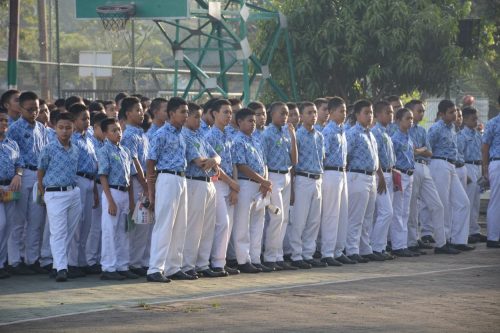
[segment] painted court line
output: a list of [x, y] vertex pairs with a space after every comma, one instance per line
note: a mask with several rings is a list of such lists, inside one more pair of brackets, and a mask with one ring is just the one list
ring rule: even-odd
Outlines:
[[[332, 281], [332, 280], [313, 283], [297, 284], [288, 286], [284, 286], [261, 288], [232, 292], [222, 292], [212, 295], [203, 296], [183, 297], [154, 302], [148, 302], [147, 305], [167, 304], [179, 302], [196, 301], [222, 297], [243, 295], [248, 294], [263, 292], [286, 290], [307, 287], [313, 287], [338, 284], [381, 279], [407, 277], [412, 277], [436, 274], [461, 271], [484, 268], [500, 267], [500, 265], [478, 265], [467, 267], [428, 271], [406, 274], [399, 274], [356, 278], [338, 281]], [[122, 309], [131, 307], [131, 305], [124, 304], [112, 307], [107, 306], [102, 308], [88, 310], [42, 317], [26, 319], [3, 323], [0, 323], [0, 327], [30, 322], [83, 314], [95, 313], [112, 310]]]

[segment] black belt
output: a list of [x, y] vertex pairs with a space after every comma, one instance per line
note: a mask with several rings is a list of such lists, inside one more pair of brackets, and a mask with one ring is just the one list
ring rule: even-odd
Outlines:
[[37, 166], [27, 165], [23, 168], [28, 169], [33, 171], [37, 171], [38, 170]]
[[382, 172], [387, 173], [391, 173], [392, 172], [392, 168], [388, 168], [388, 169], [381, 168]]
[[345, 172], [346, 170], [346, 168], [344, 167], [334, 167], [336, 166], [330, 167], [326, 166], [324, 169], [327, 171], [336, 171]]
[[474, 161], [465, 161], [465, 164], [480, 165], [482, 165], [482, 161], [480, 160], [476, 160]]
[[435, 159], [444, 160], [452, 164], [456, 164], [456, 160], [455, 160], [448, 158], [433, 156], [430, 158]]
[[464, 167], [465, 164], [461, 162], [455, 162], [455, 166], [456, 168], [460, 168]]
[[181, 177], [185, 177], [185, 172], [183, 171], [175, 171], [169, 170], [163, 169], [165, 170], [159, 170], [156, 172], [161, 173], [166, 173], [176, 175]]
[[123, 192], [127, 192], [129, 188], [128, 186], [113, 185], [109, 185], [109, 189], [110, 188], [116, 189]]
[[53, 192], [68, 191], [72, 190], [76, 187], [74, 186], [63, 186], [59, 187], [49, 187], [45, 188], [45, 191], [48, 192]]
[[288, 174], [289, 172], [289, 170], [284, 171], [280, 170], [276, 170], [268, 169], [269, 172], [281, 174]]
[[422, 164], [427, 165], [429, 164], [427, 160], [423, 160], [419, 159], [414, 161], [417, 161], [415, 162]]
[[10, 185], [11, 181], [11, 180], [6, 179], [4, 180], [0, 180], [0, 186], [5, 186]]
[[316, 174], [304, 172], [296, 172], [296, 175], [306, 177], [308, 178], [317, 180], [321, 178], [321, 176], [320, 174]]
[[410, 169], [407, 170], [395, 167], [396, 170], [400, 171], [400, 172], [405, 174], [409, 176], [412, 176], [414, 172], [414, 170], [410, 170]]
[[100, 184], [101, 184], [100, 178], [96, 178], [95, 181], [95, 183]]
[[360, 173], [363, 174], [372, 176], [374, 175], [374, 171], [370, 171], [355, 169], [349, 169], [348, 172]]
[[496, 161], [500, 160], [500, 157], [492, 157], [494, 158], [490, 158], [489, 161], [491, 162], [492, 161]]
[[186, 176], [187, 179], [203, 181], [207, 182], [211, 182], [211, 177], [207, 177], [201, 176], [197, 177], [193, 176]]
[[246, 177], [238, 176], [238, 179], [241, 180], [245, 180], [253, 182], [258, 183], [258, 182], [252, 179]]
[[77, 176], [83, 177], [86, 178], [90, 180], [94, 180], [95, 176], [91, 174], [87, 173], [80, 172], [76, 172]]

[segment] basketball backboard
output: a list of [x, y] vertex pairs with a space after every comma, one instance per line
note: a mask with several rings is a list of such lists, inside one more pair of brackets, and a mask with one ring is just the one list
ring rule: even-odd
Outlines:
[[100, 19], [95, 9], [99, 6], [117, 4], [135, 4], [135, 15], [131, 19], [141, 20], [164, 19], [180, 19], [189, 17], [189, 9], [190, 0], [132, 0], [134, 1], [126, 0], [76, 0], [76, 19]]

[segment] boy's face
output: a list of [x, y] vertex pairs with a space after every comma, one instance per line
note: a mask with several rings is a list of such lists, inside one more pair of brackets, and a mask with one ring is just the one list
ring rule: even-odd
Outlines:
[[317, 119], [318, 123], [322, 123], [326, 122], [329, 116], [328, 108], [328, 104], [326, 103], [322, 103], [317, 110]]
[[14, 93], [4, 105], [4, 108], [15, 113], [19, 115], [21, 112], [20, 106], [19, 103], [19, 99], [20, 93]]
[[456, 108], [456, 117], [455, 124], [457, 127], [461, 127], [463, 122], [462, 111], [458, 108]]
[[8, 115], [5, 113], [0, 113], [0, 135], [4, 135], [7, 131], [8, 127]]
[[168, 119], [167, 106], [167, 102], [162, 102], [164, 103], [161, 103], [159, 108], [155, 111], [155, 119], [157, 119], [162, 123], [163, 123]]
[[286, 124], [288, 119], [289, 113], [288, 107], [286, 105], [282, 105], [282, 106], [277, 107], [273, 110], [272, 111], [272, 123], [277, 126], [281, 127], [285, 125]]
[[202, 113], [202, 118], [205, 122], [207, 125], [212, 126], [214, 123], [214, 118], [210, 109], [205, 113]]
[[181, 105], [174, 111], [176, 112], [170, 112], [170, 121], [171, 125], [177, 128], [181, 128], [184, 124], [185, 123], [188, 116], [188, 106], [186, 105]]
[[118, 114], [118, 110], [115, 103], [111, 103], [111, 104], [106, 105], [105, 110], [105, 112], [108, 117], [117, 119]]
[[45, 125], [45, 124], [49, 124], [50, 120], [50, 113], [47, 105], [45, 104], [41, 105], [40, 104], [39, 112], [38, 116], [36, 120]]
[[69, 141], [73, 132], [73, 124], [74, 123], [69, 120], [58, 120], [56, 124], [55, 130], [58, 138], [62, 141], [64, 142]]
[[200, 108], [199, 110], [192, 112], [189, 114], [185, 122], [185, 127], [186, 127], [191, 130], [194, 131], [198, 130], [200, 128], [202, 111]]
[[76, 131], [81, 132], [86, 131], [90, 125], [90, 116], [89, 111], [84, 111], [79, 113], [74, 122], [74, 124]]
[[212, 112], [214, 119], [215, 123], [219, 125], [226, 126], [229, 124], [232, 118], [232, 110], [230, 105], [222, 105], [219, 110], [220, 111], [214, 111]]
[[341, 124], [344, 123], [346, 116], [346, 107], [345, 103], [344, 103], [332, 111], [331, 116], [331, 120], [335, 121], [337, 124]]
[[403, 104], [400, 98], [399, 100], [390, 102], [391, 105], [394, 111], [396, 112], [401, 108], [403, 107]]
[[298, 108], [294, 108], [289, 110], [288, 123], [291, 123], [296, 129], [300, 121], [300, 116]]
[[394, 111], [391, 105], [390, 105], [386, 107], [381, 111], [377, 114], [377, 121], [380, 122], [381, 125], [386, 126], [391, 123], [393, 122], [394, 116]]
[[118, 144], [121, 140], [122, 136], [122, 132], [121, 127], [118, 123], [113, 123], [108, 126], [106, 132], [104, 133], [106, 137], [110, 142], [114, 144]]
[[260, 108], [256, 110], [255, 109], [256, 127], [260, 129], [264, 127], [266, 122], [267, 117], [266, 110], [265, 108]]
[[446, 110], [444, 114], [442, 113], [441, 115], [442, 119], [445, 123], [450, 124], [456, 121], [457, 117], [456, 107], [454, 105]]
[[127, 119], [130, 123], [134, 125], [139, 126], [141, 125], [144, 119], [144, 114], [142, 106], [140, 103], [137, 103], [132, 106], [130, 110], [126, 112]]
[[463, 121], [464, 125], [468, 127], [468, 128], [475, 129], [478, 127], [478, 115], [476, 114], [471, 114], [465, 118], [463, 118]]
[[360, 112], [356, 115], [356, 119], [358, 123], [362, 126], [367, 128], [368, 127], [372, 124], [373, 120], [373, 111], [372, 106], [367, 106], [362, 108]]
[[416, 104], [413, 108], [413, 112], [414, 122], [417, 123], [421, 121], [422, 121], [423, 118], [425, 113], [425, 109], [423, 104]]
[[240, 131], [247, 135], [251, 135], [254, 131], [256, 127], [256, 118], [254, 115], [250, 115], [238, 121], [240, 122], [238, 123]]
[[21, 110], [21, 116], [27, 121], [32, 124], [34, 124], [38, 116], [39, 110], [39, 101], [38, 99], [36, 100], [27, 100], [20, 104]]
[[406, 131], [410, 129], [413, 124], [413, 114], [410, 110], [410, 112], [405, 112], [405, 113], [402, 118], [399, 122], [399, 126], [401, 130]]
[[103, 141], [105, 138], [104, 132], [103, 134], [100, 124], [101, 123], [96, 123], [98, 124], [94, 124], [93, 129], [94, 127], [94, 136], [99, 140]]
[[312, 105], [314, 106], [305, 106], [303, 110], [301, 116], [302, 123], [306, 126], [311, 127], [309, 126], [314, 126], [317, 120], [318, 114], [316, 107], [316, 106]]

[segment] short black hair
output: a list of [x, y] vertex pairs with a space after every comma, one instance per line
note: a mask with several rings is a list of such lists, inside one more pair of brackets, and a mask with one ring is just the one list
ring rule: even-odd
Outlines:
[[152, 119], [149, 113], [145, 111], [143, 121], [141, 125], [141, 128], [145, 131], [143, 132], [147, 132], [151, 126], [152, 122]]
[[318, 108], [323, 104], [328, 104], [328, 99], [324, 98], [316, 98], [313, 103], [314, 103], [317, 108]]
[[255, 116], [255, 111], [249, 108], [242, 108], [236, 113], [235, 120], [236, 118], [236, 123], [239, 127], [239, 121], [242, 120], [243, 120], [250, 116]]
[[258, 101], [254, 101], [250, 103], [249, 103], [247, 107], [247, 108], [251, 109], [255, 111], [258, 109], [263, 108], [265, 108], [265, 106], [262, 102]]
[[290, 102], [286, 103], [286, 104], [289, 110], [293, 109], [298, 108], [297, 104], [292, 102]]
[[176, 111], [180, 106], [185, 105], [187, 106], [188, 104], [183, 98], [179, 97], [172, 97], [168, 102], [167, 107], [167, 111], [170, 115], [170, 112], [176, 112]]
[[136, 97], [140, 98], [140, 102], [142, 103], [143, 102], [150, 101], [151, 99], [149, 97], [145, 96], [138, 97], [138, 96]]
[[354, 105], [354, 109], [353, 113], [355, 114], [359, 114], [363, 108], [372, 106], [372, 103], [368, 100], [363, 99], [361, 100], [356, 101]]
[[406, 113], [410, 112], [412, 111], [408, 108], [404, 107], [405, 108], [399, 108], [401, 109], [397, 110], [395, 117], [396, 120], [402, 120], [402, 119]]
[[102, 132], [106, 132], [111, 124], [119, 124], [118, 120], [114, 118], [107, 117], [107, 118], [101, 121], [100, 125]]
[[462, 115], [464, 119], [473, 115], [474, 115], [478, 114], [478, 110], [476, 108], [469, 106], [462, 109]]
[[101, 103], [105, 106], [103, 107], [106, 107], [111, 104], [116, 104], [116, 102], [112, 100], [106, 100]]
[[304, 101], [300, 103], [299, 108], [299, 112], [301, 115], [306, 107], [317, 106], [312, 102], [308, 101]]
[[160, 108], [163, 103], [167, 103], [168, 101], [167, 99], [160, 97], [153, 99], [149, 108], [150, 113], [152, 114], [157, 110]]
[[396, 95], [390, 95], [392, 96], [388, 96], [386, 99], [386, 101], [390, 103], [391, 102], [399, 101], [400, 100], [400, 96]]
[[55, 126], [56, 122], [56, 120], [62, 112], [60, 110], [56, 109], [55, 110], [50, 112], [50, 123]]
[[338, 96], [335, 96], [328, 100], [328, 110], [331, 111], [335, 110], [336, 109], [345, 104], [346, 104], [343, 98], [342, 98]]
[[286, 104], [286, 103], [279, 101], [275, 101], [277, 102], [273, 102], [269, 107], [269, 115], [272, 115], [273, 111], [276, 109], [280, 108], [284, 106], [288, 108]]
[[103, 112], [95, 111], [97, 112], [92, 113], [90, 118], [90, 122], [91, 126], [98, 125], [103, 121], [103, 120], [108, 118], [106, 114]]
[[196, 112], [200, 110], [202, 110], [202, 108], [201, 106], [194, 102], [189, 102], [188, 105], [188, 115], [191, 115]]
[[374, 110], [374, 114], [377, 115], [383, 111], [388, 107], [390, 106], [390, 103], [388, 101], [382, 100], [377, 102], [376, 102], [373, 107]]
[[57, 106], [56, 107], [60, 108], [58, 107], [64, 107], [65, 103], [65, 99], [64, 98], [60, 98], [58, 99], [53, 103]]
[[450, 100], [444, 99], [445, 100], [441, 100], [438, 105], [438, 114], [441, 113], [446, 113], [446, 111], [450, 108], [455, 107], [455, 103]]
[[235, 98], [232, 98], [228, 99], [231, 104], [231, 106], [234, 106], [238, 104], [242, 104], [242, 103], [241, 99]]
[[9, 90], [8, 90], [1, 95], [0, 100], [0, 109], [4, 109], [4, 104], [5, 104], [9, 101], [12, 96], [16, 94], [20, 94], [20, 91], [13, 89]]
[[74, 95], [67, 98], [66, 98], [64, 106], [65, 106], [65, 109], [69, 111], [69, 110], [72, 105], [77, 103], [84, 104], [83, 98], [80, 96]]
[[134, 105], [139, 104], [140, 104], [140, 101], [138, 97], [132, 96], [127, 97], [123, 98], [119, 112], [118, 117], [120, 119], [126, 119], [127, 115], [127, 112], [131, 111], [131, 109]]
[[27, 101], [32, 100], [37, 100], [39, 99], [36, 93], [35, 93], [31, 91], [26, 91], [22, 93], [21, 92], [19, 99], [19, 103], [22, 104]]
[[216, 112], [220, 111], [221, 107], [225, 105], [227, 106], [231, 106], [231, 103], [226, 99], [219, 99], [212, 103], [211, 110], [210, 108], [211, 112], [217, 111]]
[[117, 105], [118, 103], [118, 102], [125, 98], [129, 96], [129, 94], [125, 92], [119, 92], [115, 97], [114, 101]]
[[417, 105], [423, 104], [423, 101], [417, 99], [413, 99], [411, 100], [407, 103], [405, 104], [405, 108], [406, 108], [412, 109]]
[[66, 112], [62, 112], [64, 113], [59, 113], [55, 119], [54, 125], [55, 123], [56, 125], [59, 121], [63, 120], [67, 120], [72, 122], [74, 121], [74, 117], [73, 114]]
[[82, 113], [89, 110], [88, 109], [87, 106], [83, 104], [77, 104], [79, 103], [71, 105], [68, 111], [73, 117], [75, 119]]
[[[216, 102], [221, 98], [217, 97], [212, 97], [214, 98], [210, 98], [203, 106], [203, 113], [205, 114], [211, 110], [212, 110], [215, 103]], [[229, 105], [231, 105], [230, 103]]]
[[90, 103], [88, 106], [88, 108], [90, 112], [97, 111], [104, 111], [105, 109], [104, 105], [100, 102], [95, 101], [95, 102]]

